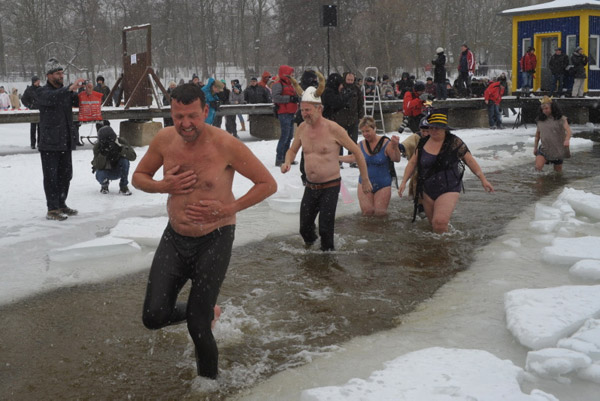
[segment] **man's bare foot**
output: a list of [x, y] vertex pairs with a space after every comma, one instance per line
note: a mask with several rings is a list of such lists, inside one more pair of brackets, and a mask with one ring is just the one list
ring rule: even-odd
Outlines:
[[218, 305], [217, 304], [214, 308], [214, 318], [212, 322], [211, 323], [211, 330], [215, 328], [216, 323], [220, 316], [222, 312], [220, 306]]

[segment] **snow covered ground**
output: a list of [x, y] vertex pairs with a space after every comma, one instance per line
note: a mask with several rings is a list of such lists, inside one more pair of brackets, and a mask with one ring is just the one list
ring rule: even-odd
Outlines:
[[[277, 374], [239, 398], [253, 400], [447, 400], [452, 399], [475, 400], [597, 400], [600, 389], [600, 301], [600, 255], [600, 184], [596, 181], [592, 191], [583, 191], [589, 182], [543, 200], [508, 225], [507, 233], [479, 252], [475, 263], [405, 318], [402, 325], [394, 330], [352, 340], [342, 345], [343, 349], [298, 368]], [[120, 196], [113, 182], [110, 195], [102, 195], [91, 171], [91, 144], [73, 153], [74, 175], [67, 205], [79, 210], [79, 215], [62, 222], [44, 220], [46, 210], [38, 152], [29, 149], [29, 124], [0, 125], [0, 180], [3, 184], [0, 243], [3, 258], [0, 262], [0, 305], [21, 300], [28, 296], [66, 286], [105, 280], [148, 268], [154, 248], [165, 225], [165, 196], [134, 191], [131, 197]], [[278, 180], [279, 192], [268, 201], [239, 213], [235, 246], [279, 234], [297, 232], [297, 206], [302, 192], [297, 170], [283, 176], [274, 165], [275, 141], [259, 141], [242, 132], [242, 139]], [[492, 131], [477, 129], [457, 131], [486, 172], [532, 162], [533, 127]], [[340, 202], [339, 214], [357, 213], [356, 186], [358, 170], [347, 168], [341, 172], [351, 203]], [[592, 148], [592, 141], [575, 138], [572, 142], [572, 154]], [[238, 197], [247, 191], [251, 183], [236, 176], [233, 193]], [[396, 166], [400, 177], [406, 164], [405, 160]], [[92, 126], [82, 126], [81, 134], [85, 136]], [[136, 148], [140, 160], [147, 148]], [[118, 264], [105, 262], [112, 257], [120, 260]], [[118, 133], [118, 121], [111, 124]], [[504, 150], [491, 149], [500, 144]]]

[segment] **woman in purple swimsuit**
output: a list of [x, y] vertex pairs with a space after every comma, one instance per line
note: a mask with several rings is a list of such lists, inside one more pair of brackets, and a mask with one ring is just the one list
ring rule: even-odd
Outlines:
[[402, 197], [406, 184], [416, 168], [418, 173], [417, 195], [415, 197], [415, 205], [422, 196], [424, 209], [428, 219], [435, 233], [442, 233], [447, 231], [450, 218], [456, 206], [462, 186], [462, 179], [465, 163], [479, 179], [487, 192], [494, 192], [493, 186], [486, 179], [480, 167], [462, 140], [450, 132], [451, 128], [447, 124], [447, 114], [433, 111], [427, 119], [429, 126], [429, 136], [421, 139], [415, 153], [407, 165], [398, 193]]
[[[371, 181], [373, 189], [372, 193], [365, 193], [361, 190], [357, 190], [357, 194], [362, 213], [364, 216], [381, 216], [386, 215], [391, 196], [391, 188], [392, 176], [390, 170], [390, 162], [400, 162], [401, 154], [399, 148], [399, 136], [392, 136], [391, 140], [386, 137], [382, 136], [376, 134], [376, 121], [371, 117], [364, 117], [359, 123], [359, 129], [361, 130], [364, 140], [358, 144], [365, 158], [367, 164], [369, 180]], [[352, 163], [356, 161], [354, 155], [348, 155], [339, 157], [340, 162]], [[359, 184], [361, 180], [359, 176]]]

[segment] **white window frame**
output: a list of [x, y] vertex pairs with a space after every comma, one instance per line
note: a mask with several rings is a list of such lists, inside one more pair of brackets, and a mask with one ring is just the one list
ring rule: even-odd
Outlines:
[[[569, 55], [569, 60], [574, 50], [577, 46], [577, 36], [575, 35], [567, 35], [565, 39], [565, 43], [563, 47], [563, 54]], [[570, 45], [571, 40], [572, 41], [572, 45]]]
[[[600, 64], [599, 60], [600, 52], [600, 35], [590, 35], [590, 43], [588, 55], [588, 60], [590, 57], [590, 55], [594, 54], [595, 64], [589, 64], [589, 69], [596, 70], [600, 70]], [[594, 38], [596, 42], [596, 45], [593, 49], [591, 43]]]

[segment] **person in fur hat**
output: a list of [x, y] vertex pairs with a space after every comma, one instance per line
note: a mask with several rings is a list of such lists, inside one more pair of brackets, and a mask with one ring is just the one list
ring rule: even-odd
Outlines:
[[344, 147], [355, 155], [362, 181], [362, 190], [366, 193], [370, 193], [373, 189], [368, 176], [367, 167], [363, 154], [341, 126], [334, 122], [323, 117], [323, 106], [320, 98], [325, 88], [325, 79], [318, 71], [319, 83], [318, 89], [312, 86], [302, 90], [296, 81], [290, 77], [298, 95], [301, 96], [301, 111], [304, 121], [298, 128], [290, 148], [286, 153], [284, 162], [281, 166], [281, 172], [285, 174], [289, 171], [298, 151], [302, 148], [304, 153], [306, 177], [305, 190], [300, 209], [300, 233], [306, 245], [311, 246], [317, 239], [315, 220], [319, 214], [319, 235], [321, 239], [321, 250], [329, 251], [334, 249], [334, 231], [335, 215], [341, 183], [340, 168], [338, 158], [340, 148]]
[[56, 58], [49, 58], [45, 65], [47, 84], [36, 91], [40, 118], [40, 130], [38, 147], [41, 157], [44, 187], [48, 212], [46, 216], [48, 220], [62, 221], [71, 216], [77, 215], [78, 211], [67, 206], [66, 202], [73, 173], [72, 162], [72, 152], [76, 147], [79, 139], [74, 127], [72, 110], [74, 94], [84, 86], [85, 78], [77, 78], [72, 85], [64, 85], [64, 67]]

